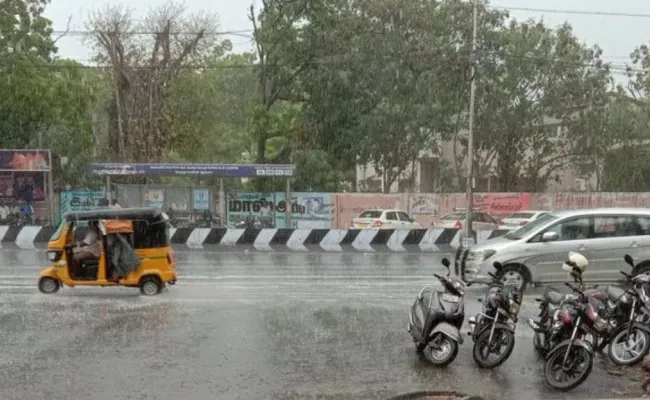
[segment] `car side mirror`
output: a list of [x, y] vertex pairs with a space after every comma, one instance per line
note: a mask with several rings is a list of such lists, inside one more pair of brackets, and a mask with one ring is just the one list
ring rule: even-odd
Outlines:
[[448, 270], [450, 265], [450, 260], [447, 258], [443, 258], [441, 262], [442, 262], [442, 265], [446, 267]]
[[557, 240], [559, 237], [558, 233], [553, 231], [546, 231], [548, 232], [544, 232], [541, 239], [542, 242], [548, 242]]
[[624, 259], [626, 263], [634, 268], [634, 261], [632, 257], [628, 254], [625, 254]]

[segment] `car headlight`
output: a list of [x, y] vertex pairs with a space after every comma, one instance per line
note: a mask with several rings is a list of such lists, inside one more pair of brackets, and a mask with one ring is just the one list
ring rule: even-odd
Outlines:
[[495, 250], [487, 249], [489, 250], [474, 251], [470, 251], [470, 252], [467, 259], [468, 261], [473, 262], [479, 263], [484, 261], [488, 259], [493, 256], [496, 252]]

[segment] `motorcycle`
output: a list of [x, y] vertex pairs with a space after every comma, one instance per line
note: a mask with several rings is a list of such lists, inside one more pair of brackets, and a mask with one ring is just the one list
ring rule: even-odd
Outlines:
[[[494, 368], [504, 363], [512, 353], [515, 345], [515, 330], [523, 294], [520, 288], [516, 285], [502, 283], [502, 275], [503, 265], [496, 261], [493, 265], [497, 274], [488, 273], [493, 278], [483, 298], [478, 300], [483, 304], [482, 312], [469, 319], [470, 330], [468, 333], [474, 341], [473, 352], [473, 357], [477, 365], [481, 368]], [[492, 361], [488, 360], [491, 354], [496, 354], [497, 358]]]
[[[608, 345], [608, 356], [613, 363], [626, 366], [633, 365], [641, 361], [650, 351], [650, 329], [645, 322], [650, 314], [648, 306], [649, 297], [645, 289], [650, 281], [650, 277], [646, 274], [633, 276], [621, 271], [620, 272], [633, 287], [624, 291], [617, 298], [608, 298], [608, 321], [611, 327], [606, 338], [596, 347], [596, 351], [601, 351]], [[626, 262], [633, 266], [633, 259], [626, 254]], [[622, 353], [617, 352], [617, 348], [622, 348]]]
[[[575, 270], [573, 274], [578, 287], [585, 296], [599, 300], [602, 305], [598, 312], [601, 317], [608, 322], [608, 329], [596, 332], [591, 329], [586, 329], [589, 340], [595, 352], [601, 352], [609, 345], [608, 355], [612, 362], [618, 365], [632, 365], [641, 361], [650, 350], [650, 331], [643, 322], [647, 320], [650, 311], [645, 304], [650, 300], [644, 289], [650, 280], [647, 275], [640, 275], [633, 277], [621, 271], [628, 281], [634, 286], [633, 290], [625, 290], [613, 286], [599, 287], [587, 289], [583, 283], [580, 270]], [[536, 299], [541, 302], [539, 323], [529, 318], [528, 324], [534, 329], [534, 347], [541, 355], [545, 355], [562, 337], [558, 332], [558, 328], [562, 325], [559, 319], [559, 312], [571, 306], [571, 302], [576, 300], [577, 296], [572, 294], [563, 295], [558, 292], [550, 292], [557, 297], [547, 296], [548, 290], [543, 299]], [[627, 254], [624, 261], [634, 267], [632, 258]], [[615, 349], [621, 346], [626, 356], [616, 353]]]
[[[589, 377], [593, 367], [594, 352], [591, 343], [584, 339], [590, 330], [596, 332], [601, 332], [607, 329], [609, 323], [598, 315], [597, 309], [602, 308], [603, 304], [592, 296], [586, 296], [583, 291], [569, 283], [564, 283], [576, 293], [578, 298], [567, 302], [572, 306], [557, 311], [557, 336], [562, 339], [550, 349], [545, 359], [544, 368], [545, 379], [550, 386], [558, 390], [567, 391], [577, 387]], [[570, 331], [570, 338], [565, 339], [566, 334]]]
[[[417, 351], [423, 353], [429, 362], [437, 366], [443, 367], [448, 365], [456, 358], [460, 345], [463, 341], [460, 331], [465, 318], [464, 306], [465, 284], [456, 276], [451, 276], [449, 259], [445, 258], [441, 261], [447, 270], [447, 276], [433, 274], [442, 285], [442, 287], [433, 287], [425, 286], [419, 293], [410, 310], [407, 328], [415, 343]], [[455, 271], [459, 270], [459, 259], [466, 260], [469, 251], [465, 250], [463, 255], [459, 247], [456, 257], [456, 266]]]

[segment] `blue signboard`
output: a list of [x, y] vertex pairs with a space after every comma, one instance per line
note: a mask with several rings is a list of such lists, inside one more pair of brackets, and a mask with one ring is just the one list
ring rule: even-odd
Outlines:
[[173, 163], [165, 164], [133, 163], [135, 164], [117, 163], [92, 163], [89, 168], [91, 173], [99, 175], [134, 175], [155, 176], [178, 175], [193, 175], [233, 177], [249, 177], [258, 176], [271, 177], [275, 176], [280, 177], [292, 177], [295, 173], [295, 165], [263, 164], [258, 165], [240, 164], [177, 164]]

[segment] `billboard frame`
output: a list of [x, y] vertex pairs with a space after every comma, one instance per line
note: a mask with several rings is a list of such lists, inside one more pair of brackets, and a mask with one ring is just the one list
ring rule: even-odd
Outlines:
[[[296, 165], [292, 164], [223, 164], [201, 163], [91, 163], [88, 170], [93, 174], [106, 177], [106, 191], [109, 202], [111, 198], [111, 176], [211, 176], [219, 178], [219, 191], [220, 205], [219, 209], [220, 219], [220, 227], [224, 229], [226, 218], [226, 206], [224, 184], [224, 178], [276, 177], [286, 178], [286, 197], [291, 204], [291, 178], [295, 176]], [[286, 210], [286, 225], [291, 227], [291, 205]]]
[[40, 148], [34, 149], [19, 149], [1, 148], [0, 153], [6, 152], [25, 153], [43, 153], [47, 154], [48, 163], [48, 167], [44, 169], [22, 169], [2, 168], [0, 165], [0, 172], [18, 172], [39, 173], [43, 173], [44, 180], [45, 200], [48, 205], [48, 212], [50, 221], [50, 225], [54, 225], [55, 217], [55, 210], [53, 206], [54, 195], [53, 182], [53, 166], [52, 153], [51, 149], [44, 149]]

